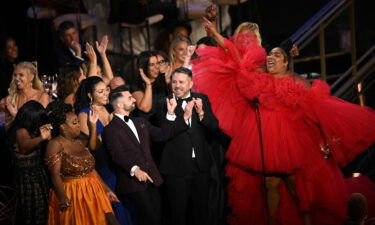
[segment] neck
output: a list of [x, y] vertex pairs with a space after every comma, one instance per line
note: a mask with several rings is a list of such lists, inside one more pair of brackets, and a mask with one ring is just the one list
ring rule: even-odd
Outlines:
[[21, 94], [27, 97], [28, 96], [32, 95], [31, 91], [34, 89], [30, 86], [26, 87], [22, 88], [24, 89], [19, 90]]
[[67, 140], [71, 141], [75, 141], [78, 140], [74, 137], [68, 136], [70, 135], [61, 134], [61, 138], [62, 137]]
[[104, 105], [99, 103], [93, 102], [92, 105], [94, 105], [98, 107], [103, 107]]
[[124, 115], [125, 116], [129, 116], [130, 112], [123, 109], [118, 108], [116, 109], [115, 109], [113, 113], [116, 114]]

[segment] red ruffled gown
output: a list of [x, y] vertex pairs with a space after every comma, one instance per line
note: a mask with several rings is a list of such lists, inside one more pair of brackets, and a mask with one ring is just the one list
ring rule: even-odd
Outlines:
[[[263, 48], [257, 44], [255, 37], [250, 34], [240, 34], [225, 41], [225, 47], [208, 47], [198, 50], [199, 59], [193, 62], [194, 85], [196, 90], [209, 96], [213, 110], [219, 121], [220, 128], [233, 139], [226, 155], [228, 162], [226, 173], [229, 178], [228, 191], [228, 204], [232, 210], [228, 218], [230, 224], [264, 224], [264, 203], [261, 174], [262, 168], [258, 129], [255, 111], [251, 101], [254, 97], [258, 97], [261, 116], [265, 166], [266, 173], [294, 174], [298, 199], [298, 207], [283, 183], [280, 188], [280, 203], [276, 219], [281, 224], [303, 224], [300, 212], [309, 212], [315, 224], [341, 224], [345, 219], [347, 198], [349, 193], [346, 188], [345, 181], [337, 164], [344, 165], [375, 141], [375, 113], [370, 109], [349, 103], [329, 95], [329, 86], [324, 82], [316, 80], [309, 89], [304, 82], [297, 82], [294, 76], [278, 78], [273, 75], [254, 71], [264, 65], [266, 54]], [[327, 142], [330, 147], [330, 157], [326, 160], [319, 147]]]

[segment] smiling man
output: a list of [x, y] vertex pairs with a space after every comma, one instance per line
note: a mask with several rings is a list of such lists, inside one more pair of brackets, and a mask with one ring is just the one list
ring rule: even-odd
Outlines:
[[[192, 77], [192, 72], [186, 68], [178, 68], [172, 74], [172, 85], [173, 95], [168, 97], [167, 101], [160, 102], [158, 110], [158, 117], [161, 121], [166, 118], [170, 121], [175, 121], [172, 125], [172, 135], [167, 142], [162, 153], [161, 161], [159, 169], [165, 176], [166, 186], [171, 212], [172, 224], [176, 225], [187, 224], [207, 224], [208, 218], [208, 189], [210, 181], [209, 170], [211, 162], [209, 154], [207, 139], [207, 134], [218, 130], [218, 121], [212, 112], [210, 104], [207, 96], [202, 94], [191, 92], [190, 90], [193, 84]], [[171, 111], [169, 106], [175, 99], [177, 102], [177, 106], [175, 110]], [[189, 202], [192, 202], [192, 207], [188, 209]], [[188, 221], [190, 216], [192, 222]]]

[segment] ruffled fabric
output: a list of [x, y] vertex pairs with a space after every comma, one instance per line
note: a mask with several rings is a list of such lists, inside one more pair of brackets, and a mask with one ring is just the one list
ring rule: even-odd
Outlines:
[[[254, 37], [237, 35], [226, 41], [224, 48], [207, 47], [198, 51], [199, 58], [193, 68], [195, 89], [209, 96], [215, 114], [219, 120], [220, 128], [233, 138], [226, 155], [228, 162], [226, 173], [229, 179], [227, 190], [229, 199], [228, 204], [232, 210], [228, 220], [230, 224], [265, 224], [264, 216], [264, 200], [262, 190], [262, 164], [259, 125], [255, 108], [251, 102], [258, 97], [261, 122], [265, 172], [271, 174], [278, 173], [295, 175], [298, 204], [294, 201], [284, 185], [280, 186], [280, 204], [276, 219], [279, 224], [302, 224], [301, 211], [311, 214], [314, 224], [341, 224], [345, 220], [346, 204], [349, 194], [345, 181], [337, 164], [346, 164], [375, 141], [375, 114], [373, 110], [355, 105], [330, 96], [329, 87], [325, 82], [315, 80], [311, 86], [296, 76], [292, 75], [280, 78], [268, 73], [261, 72], [266, 58], [265, 52]], [[330, 152], [328, 160], [320, 148], [328, 142]]]

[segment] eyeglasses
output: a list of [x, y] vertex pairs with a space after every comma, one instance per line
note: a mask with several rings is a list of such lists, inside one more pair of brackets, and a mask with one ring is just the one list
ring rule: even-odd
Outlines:
[[168, 61], [163, 59], [163, 60], [158, 61], [157, 63], [158, 65], [162, 65], [168, 62]]

